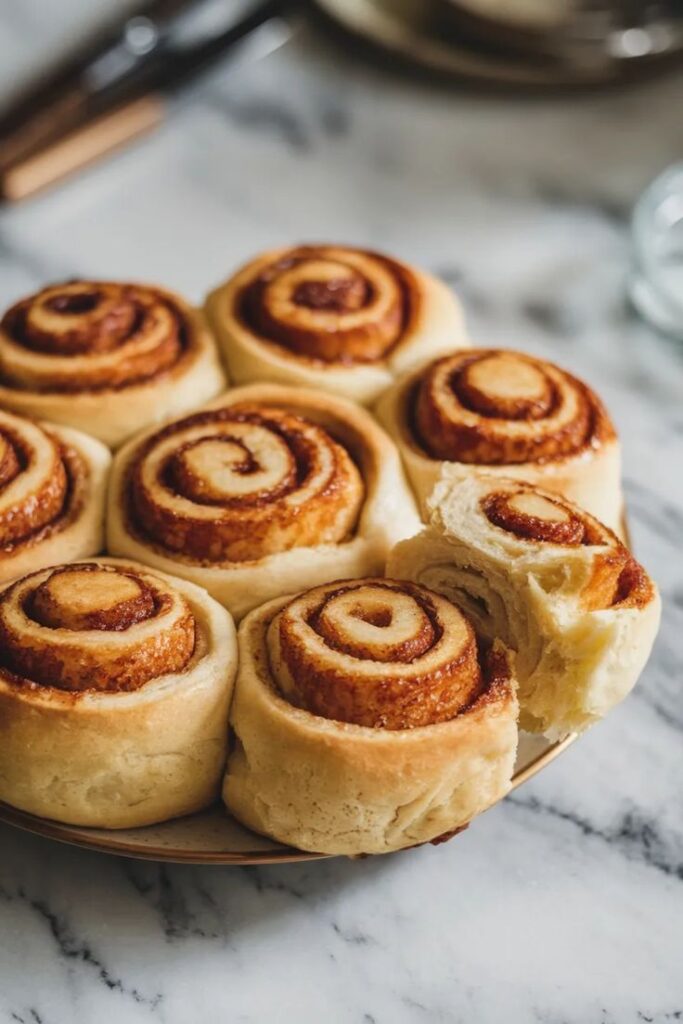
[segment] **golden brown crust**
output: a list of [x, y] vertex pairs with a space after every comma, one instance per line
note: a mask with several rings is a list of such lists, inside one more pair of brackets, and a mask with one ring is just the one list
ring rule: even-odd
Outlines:
[[27, 600], [27, 608], [32, 619], [42, 625], [53, 629], [119, 631], [127, 629], [136, 623], [155, 615], [155, 600], [153, 590], [143, 581], [128, 573], [102, 570], [94, 563], [81, 563], [77, 568], [69, 567], [58, 568], [34, 590]]
[[300, 357], [325, 363], [370, 363], [384, 359], [401, 338], [418, 314], [420, 295], [414, 276], [408, 268], [386, 256], [367, 250], [325, 245], [303, 245], [279, 254], [271, 263], [257, 263], [253, 277], [244, 283], [236, 297], [236, 312], [247, 327], [263, 341], [280, 346]]
[[375, 728], [399, 730], [448, 721], [471, 704], [482, 691], [482, 675], [478, 661], [476, 640], [470, 624], [452, 604], [423, 588], [391, 580], [370, 578], [353, 581], [337, 581], [307, 592], [289, 603], [272, 622], [268, 636], [272, 673], [284, 695], [294, 704], [324, 718]]
[[169, 294], [155, 288], [123, 283], [78, 281], [48, 288], [12, 306], [1, 320], [0, 329], [9, 344], [0, 349], [0, 379], [3, 384], [24, 390], [75, 393], [103, 389], [118, 389], [151, 379], [170, 370], [194, 344], [192, 328], [180, 307]]
[[368, 405], [401, 373], [430, 358], [466, 344], [463, 313], [457, 299], [445, 284], [429, 274], [386, 255], [359, 248], [335, 245], [298, 245], [267, 251], [254, 258], [208, 296], [205, 310], [227, 361], [231, 376], [238, 384], [265, 381], [318, 388]]
[[612, 424], [599, 398], [587, 385], [548, 362], [510, 350], [480, 349], [451, 354], [410, 373], [387, 391], [377, 403], [376, 416], [398, 444], [424, 519], [428, 521], [430, 497], [441, 480], [456, 481], [481, 473], [530, 482], [574, 501], [619, 533], [622, 529], [623, 504], [620, 447]]
[[222, 794], [230, 812], [247, 827], [307, 851], [352, 855], [383, 853], [432, 840], [461, 827], [509, 790], [517, 742], [517, 703], [510, 654], [497, 642], [481, 659], [483, 685], [476, 697], [449, 720], [410, 728], [377, 728], [329, 718], [293, 704], [282, 693], [282, 665], [275, 665], [272, 641], [278, 617], [292, 600], [287, 597], [264, 605], [246, 617], [239, 629], [240, 665], [231, 715], [234, 740], [228, 762]]
[[[87, 469], [75, 451], [65, 449], [54, 435], [27, 421], [19, 421], [0, 412], [0, 437], [4, 450], [3, 464], [5, 469], [0, 485], [0, 547], [9, 551], [18, 544], [30, 542], [43, 529], [52, 524], [58, 529], [58, 520], [69, 514], [69, 496], [77, 487], [78, 479], [87, 473]], [[10, 492], [9, 484], [15, 484]]]
[[240, 404], [195, 414], [171, 424], [148, 439], [138, 452], [129, 470], [128, 513], [134, 527], [168, 549], [206, 562], [251, 561], [296, 547], [342, 542], [352, 533], [365, 494], [361, 477], [347, 450], [318, 425], [276, 406]]
[[[227, 751], [227, 718], [237, 660], [235, 631], [230, 615], [197, 586], [149, 570], [143, 565], [100, 558], [96, 562], [76, 563], [34, 574], [12, 586], [10, 596], [0, 604], [3, 637], [0, 647], [0, 799], [29, 813], [77, 825], [102, 828], [134, 828], [201, 810], [216, 800]], [[8, 659], [32, 675], [20, 677], [6, 667]], [[92, 675], [90, 688], [75, 689], [85, 683], [88, 664]], [[128, 692], [118, 684], [136, 683]]]
[[21, 469], [16, 441], [12, 440], [11, 431], [0, 434], [0, 487], [3, 487], [17, 476]]
[[594, 448], [603, 441], [614, 437], [614, 429], [599, 399], [585, 384], [551, 364], [519, 352], [479, 349], [439, 359], [424, 370], [417, 385], [414, 401], [414, 425], [419, 442], [433, 458], [479, 465], [498, 465], [545, 461], [574, 455], [578, 452]]
[[47, 686], [69, 691], [133, 691], [159, 676], [182, 671], [191, 659], [195, 643], [194, 621], [187, 603], [165, 582], [148, 574], [97, 563], [82, 563], [38, 572], [13, 584], [0, 595], [0, 674], [21, 686]]
[[78, 427], [115, 446], [131, 433], [172, 413], [179, 413], [215, 395], [225, 384], [212, 340], [200, 314], [175, 294], [157, 287], [139, 284], [84, 280], [51, 286], [14, 304], [0, 321], [0, 403], [19, 412]]
[[110, 458], [100, 445], [75, 433], [44, 426], [0, 410], [0, 582], [16, 577], [27, 564], [36, 567], [54, 561], [59, 552], [55, 547], [63, 537], [65, 555], [85, 555], [94, 553], [101, 545], [103, 510], [103, 480]]
[[[237, 617], [275, 596], [336, 578], [381, 574], [389, 550], [397, 540], [415, 532], [420, 522], [394, 446], [366, 411], [355, 404], [318, 391], [265, 384], [231, 389], [199, 414], [196, 437], [175, 435], [172, 422], [167, 437], [143, 457], [153, 432], [131, 441], [115, 458], [111, 476], [108, 513], [108, 550], [190, 579], [203, 586]], [[166, 501], [169, 508], [187, 514], [189, 525], [196, 518], [225, 520], [232, 531], [235, 555], [240, 556], [268, 546], [275, 553], [245, 561], [228, 560], [221, 557], [198, 559], [169, 546], [148, 529], [141, 529], [130, 483], [138, 466], [154, 508]], [[218, 435], [240, 429], [247, 434], [240, 440], [262, 438], [254, 453], [271, 468], [260, 475], [245, 448], [232, 448], [236, 461], [227, 476], [207, 472], [215, 454], [215, 437], [192, 449], [186, 445], [210, 432], [213, 422]], [[311, 445], [313, 473], [290, 491], [288, 481], [296, 476], [297, 452], [289, 445], [288, 436], [300, 438], [303, 451]], [[159, 466], [177, 451], [181, 456], [171, 474], [171, 489], [164, 490], [155, 483]], [[275, 429], [240, 421], [246, 408], [262, 410]], [[225, 500], [227, 485], [232, 490], [232, 506], [210, 503], [218, 498]], [[172, 489], [178, 487], [192, 498], [181, 501]], [[244, 465], [245, 475], [234, 472], [234, 465]], [[267, 499], [258, 503], [261, 489]]]

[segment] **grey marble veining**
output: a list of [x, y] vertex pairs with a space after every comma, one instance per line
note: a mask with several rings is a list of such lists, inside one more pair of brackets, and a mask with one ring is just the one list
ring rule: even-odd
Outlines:
[[[633, 1024], [683, 1021], [683, 719], [680, 664], [683, 647], [683, 349], [640, 324], [623, 299], [629, 266], [628, 219], [631, 203], [649, 178], [681, 155], [683, 78], [675, 76], [625, 92], [544, 101], [461, 93], [406, 80], [331, 46], [309, 30], [261, 63], [217, 70], [157, 135], [53, 193], [0, 214], [0, 302], [4, 304], [45, 281], [79, 274], [143, 278], [165, 282], [197, 298], [246, 257], [266, 245], [297, 239], [336, 239], [381, 246], [441, 273], [464, 298], [474, 338], [546, 354], [588, 378], [602, 392], [622, 433], [631, 524], [636, 548], [664, 591], [664, 622], [655, 653], [637, 689], [624, 705], [543, 773], [449, 844], [373, 860], [241, 869], [158, 866], [87, 854], [0, 827], [0, 1023], [33, 1024], [219, 1021], [495, 1024]], [[36, 0], [7, 0], [0, 10], [0, 89], [4, 90], [94, 11], [86, 0], [51, 6]]]

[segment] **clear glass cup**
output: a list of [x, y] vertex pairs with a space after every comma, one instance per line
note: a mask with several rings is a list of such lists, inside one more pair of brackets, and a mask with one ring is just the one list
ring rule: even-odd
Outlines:
[[634, 261], [630, 284], [630, 296], [637, 310], [644, 318], [665, 333], [683, 340], [683, 162], [669, 168], [648, 187], [635, 205], [632, 222]]

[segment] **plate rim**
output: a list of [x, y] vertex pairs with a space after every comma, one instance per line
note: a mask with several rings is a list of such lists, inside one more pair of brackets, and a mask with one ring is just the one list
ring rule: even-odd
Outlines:
[[[112, 829], [111, 838], [90, 837], [79, 828], [29, 814], [0, 801], [0, 822], [26, 832], [64, 844], [99, 853], [138, 860], [179, 864], [245, 866], [300, 863], [331, 858], [336, 855], [307, 852], [284, 846], [274, 849], [254, 850], [241, 853], [225, 851], [194, 851], [150, 846], [145, 848], [116, 840], [116, 831]], [[530, 779], [554, 760], [579, 738], [579, 733], [571, 733], [562, 739], [554, 742], [536, 755], [529, 763], [513, 775], [509, 792], [513, 791]], [[500, 803], [505, 797], [490, 806]]]
[[[82, 829], [29, 814], [0, 801], [0, 823], [9, 825], [23, 831], [67, 845], [99, 853], [145, 861], [180, 864], [249, 866], [307, 862], [329, 858], [336, 855], [306, 852], [282, 845], [278, 848], [242, 853], [233, 852], [173, 850], [167, 847], [140, 847], [115, 841], [116, 831], [112, 830], [110, 839], [102, 839], [83, 835]], [[521, 769], [513, 774], [508, 795], [529, 780], [553, 761], [580, 737], [580, 733], [572, 732], [560, 740], [552, 742]], [[620, 517], [623, 539], [628, 548], [632, 551], [632, 543], [625, 506]], [[488, 808], [495, 806], [506, 798], [502, 797]]]
[[394, 57], [409, 61], [412, 65], [459, 81], [496, 89], [515, 88], [523, 91], [540, 92], [590, 91], [600, 87], [616, 87], [646, 79], [675, 65], [680, 56], [680, 49], [648, 66], [647, 60], [638, 67], [625, 60], [617, 60], [598, 71], [580, 73], [563, 64], [534, 66], [503, 54], [479, 52], [454, 42], [446, 43], [437, 37], [420, 30], [416, 32], [388, 8], [378, 5], [377, 0], [357, 0], [352, 7], [341, 0], [315, 0], [318, 12], [350, 35], [364, 41]]

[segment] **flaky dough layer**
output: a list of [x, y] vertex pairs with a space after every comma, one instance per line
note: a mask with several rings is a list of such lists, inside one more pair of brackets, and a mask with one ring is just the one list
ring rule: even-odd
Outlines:
[[[521, 482], [483, 475], [455, 483], [441, 483], [434, 494], [430, 522], [423, 532], [396, 547], [388, 561], [388, 573], [427, 586], [459, 605], [471, 618], [480, 636], [501, 638], [516, 651], [522, 726], [554, 738], [584, 729], [601, 718], [630, 692], [648, 658], [659, 626], [660, 600], [657, 588], [612, 532], [570, 502]], [[571, 529], [576, 523], [585, 530], [582, 540], [570, 544], [541, 538], [549, 530]], [[508, 510], [533, 509], [533, 515]]]

